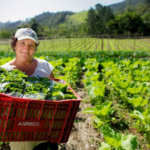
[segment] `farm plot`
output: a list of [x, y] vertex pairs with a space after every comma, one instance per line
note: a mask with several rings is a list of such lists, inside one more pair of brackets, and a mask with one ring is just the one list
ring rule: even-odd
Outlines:
[[[78, 56], [76, 52], [74, 56], [73, 53], [66, 52], [66, 56], [61, 52], [59, 59], [51, 59], [53, 54], [48, 52], [46, 53], [42, 52], [38, 54], [37, 52], [37, 57], [45, 59], [51, 63], [55, 68], [54, 73], [57, 78], [63, 79], [67, 81], [78, 92], [79, 88], [86, 93], [87, 96], [85, 100], [83, 95], [83, 101], [89, 104], [89, 107], [84, 110], [81, 114], [87, 113], [94, 116], [93, 122], [94, 126], [97, 130], [99, 135], [103, 134], [103, 139], [98, 140], [96, 139], [92, 139], [95, 143], [99, 143], [93, 147], [99, 149], [105, 148], [119, 150], [117, 149], [144, 150], [148, 150], [150, 147], [150, 80], [150, 63], [149, 59], [131, 58], [131, 56], [137, 56], [141, 57], [148, 56], [148, 54], [142, 52], [137, 54], [134, 52], [128, 54], [130, 58], [127, 58], [127, 53], [120, 51], [119, 55], [122, 58], [116, 57], [117, 52], [109, 51], [105, 52], [91, 53], [88, 51]], [[1, 55], [1, 65], [9, 60], [13, 57], [6, 57], [3, 52], [4, 59]], [[82, 121], [78, 121], [74, 124], [82, 124]], [[110, 48], [112, 44], [109, 40]], [[76, 132], [81, 129], [76, 128]], [[89, 131], [85, 133], [89, 133], [89, 137], [91, 136]], [[83, 150], [88, 148], [83, 146]], [[75, 150], [78, 147], [74, 145]], [[102, 60], [100, 56], [104, 56]], [[107, 43], [108, 39], [104, 41]], [[93, 39], [92, 42], [96, 42]], [[86, 57], [91, 56], [92, 53], [92, 57]], [[86, 126], [84, 130], [86, 131]], [[104, 47], [108, 49], [108, 47]]]
[[103, 51], [112, 50], [132, 50], [149, 51], [150, 49], [150, 41], [148, 44], [148, 40], [144, 39], [111, 39], [107, 38], [103, 39], [99, 38], [70, 38], [66, 39], [60, 39], [45, 41], [41, 41], [40, 44], [39, 48], [40, 50], [49, 51], [81, 51], [79, 50], [86, 51], [98, 51], [105, 50]]
[[[111, 50], [116, 51], [124, 50], [127, 51], [131, 50], [148, 51], [150, 50], [150, 44], [149, 39], [119, 39], [103, 38], [99, 38], [86, 37], [82, 38], [67, 38], [51, 39], [39, 40], [40, 44], [38, 48], [40, 52], [41, 51], [67, 51], [65, 52], [72, 51], [111, 51]], [[0, 44], [0, 51], [5, 50], [5, 51], [9, 51], [11, 50], [10, 43], [9, 39], [8, 41], [1, 41]]]

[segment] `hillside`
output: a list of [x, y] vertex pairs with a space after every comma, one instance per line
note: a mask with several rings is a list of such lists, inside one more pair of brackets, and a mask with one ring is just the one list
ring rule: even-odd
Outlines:
[[73, 12], [67, 11], [62, 11], [64, 12], [59, 12], [55, 13], [45, 12], [36, 16], [25, 21], [8, 22], [4, 23], [0, 22], [0, 29], [4, 28], [7, 29], [13, 29], [17, 27], [17, 26], [21, 26], [23, 24], [28, 24], [30, 20], [34, 19], [35, 20], [39, 23], [41, 24], [39, 25], [45, 25], [49, 27], [57, 26], [58, 25], [64, 22], [65, 22], [68, 17], [69, 16], [74, 14]]
[[[85, 22], [87, 16], [88, 10], [86, 11], [84, 11], [76, 13], [70, 11], [66, 11], [54, 13], [50, 12], [43, 12], [43, 13], [36, 16], [32, 18], [26, 19], [25, 21], [21, 21], [19, 20], [15, 22], [8, 22], [4, 23], [0, 22], [0, 29], [4, 28], [7, 29], [11, 30], [15, 30], [17, 26], [19, 26], [24, 25], [29, 23], [29, 21], [33, 19], [41, 25], [47, 26], [50, 28], [56, 27], [56, 28], [61, 24], [66, 24], [70, 26], [70, 25], [77, 26]], [[114, 14], [118, 14], [124, 12], [127, 8], [131, 8], [131, 10], [136, 10], [134, 11], [140, 12], [141, 16], [147, 15], [150, 11], [148, 7], [147, 9], [146, 6], [139, 5], [141, 4], [139, 3], [143, 4], [144, 0], [124, 0], [123, 2], [117, 3], [110, 5], [109, 6], [113, 12]]]
[[65, 11], [61, 12], [53, 13], [47, 12], [34, 17], [35, 20], [42, 25], [46, 25], [50, 27], [57, 26], [62, 23], [63, 23], [67, 20], [68, 16], [70, 16], [74, 14], [73, 12], [68, 11]]
[[7, 29], [11, 30], [12, 28], [12, 30], [18, 26], [24, 23], [26, 21], [17, 21], [15, 22], [8, 22], [4, 23], [0, 22], [0, 29], [4, 28]]
[[143, 3], [145, 1], [143, 0], [125, 0], [125, 1], [118, 3], [117, 3], [110, 5], [109, 6], [114, 13], [118, 13], [117, 12], [119, 13], [123, 11], [128, 7], [132, 7], [132, 6], [136, 7], [139, 3]]
[[85, 22], [86, 20], [88, 11], [81, 11], [83, 12], [76, 13], [68, 17], [67, 21], [70, 22], [74, 23], [75, 24], [80, 24]]

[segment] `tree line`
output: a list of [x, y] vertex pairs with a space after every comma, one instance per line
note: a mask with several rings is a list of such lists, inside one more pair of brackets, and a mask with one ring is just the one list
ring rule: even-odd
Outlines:
[[[142, 16], [140, 12], [136, 11], [133, 10], [135, 9], [127, 8], [123, 13], [115, 15], [114, 15], [109, 7], [103, 6], [99, 4], [97, 4], [94, 10], [92, 7], [88, 12], [87, 24], [88, 30], [88, 34], [96, 35], [97, 34], [132, 34], [141, 33], [146, 36], [146, 35], [150, 35], [150, 14], [148, 13], [146, 13]], [[142, 5], [139, 9], [140, 11], [140, 8], [146, 9], [146, 7], [150, 8], [150, 0], [145, 0], [146, 5]], [[128, 1], [127, 1], [128, 3], [130, 2]]]
[[[96, 4], [94, 9], [91, 7], [88, 11], [86, 20], [84, 23], [80, 24], [75, 24], [72, 22], [67, 22], [65, 19], [65, 22], [61, 23], [56, 26], [51, 27], [46, 24], [42, 24], [38, 22], [35, 18], [31, 19], [28, 23], [21, 24], [20, 26], [17, 26], [17, 28], [23, 27], [27, 27], [31, 28], [37, 32], [38, 36], [41, 37], [45, 37], [64, 36], [68, 36], [68, 37], [76, 35], [106, 35], [110, 34], [114, 35], [121, 34], [141, 34], [145, 36], [150, 35], [150, 0], [144, 0], [144, 4], [141, 4], [136, 7], [127, 7], [125, 8], [127, 9], [122, 12], [116, 14], [112, 12], [112, 10], [107, 6], [103, 6], [100, 4]], [[4, 28], [0, 30], [0, 38], [2, 39], [9, 38], [12, 36], [16, 29], [13, 29], [9, 30]], [[132, 1], [128, 0], [126, 2], [127, 4], [132, 3], [130, 2]]]

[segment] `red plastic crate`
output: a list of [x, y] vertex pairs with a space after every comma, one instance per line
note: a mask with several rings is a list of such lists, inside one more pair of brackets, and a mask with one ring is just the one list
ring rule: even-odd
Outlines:
[[[5, 94], [1, 93], [0, 94], [0, 141], [48, 141], [60, 143], [64, 143], [68, 141], [69, 135], [70, 135], [74, 120], [76, 116], [79, 106], [81, 100], [77, 93], [70, 87], [68, 88], [72, 90], [77, 99], [67, 100], [54, 101], [44, 100], [37, 100], [21, 98], [9, 96]], [[60, 80], [55, 80], [58, 81]]]

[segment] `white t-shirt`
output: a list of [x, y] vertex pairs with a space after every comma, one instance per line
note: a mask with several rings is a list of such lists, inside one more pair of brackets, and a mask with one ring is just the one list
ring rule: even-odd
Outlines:
[[[50, 75], [52, 72], [54, 68], [52, 65], [45, 60], [41, 59], [36, 59], [37, 61], [37, 66], [33, 74], [29, 76], [32, 77], [50, 77]], [[10, 71], [14, 69], [14, 66], [9, 64], [12, 62], [9, 62], [1, 66], [3, 68], [7, 70], [8, 71]]]

